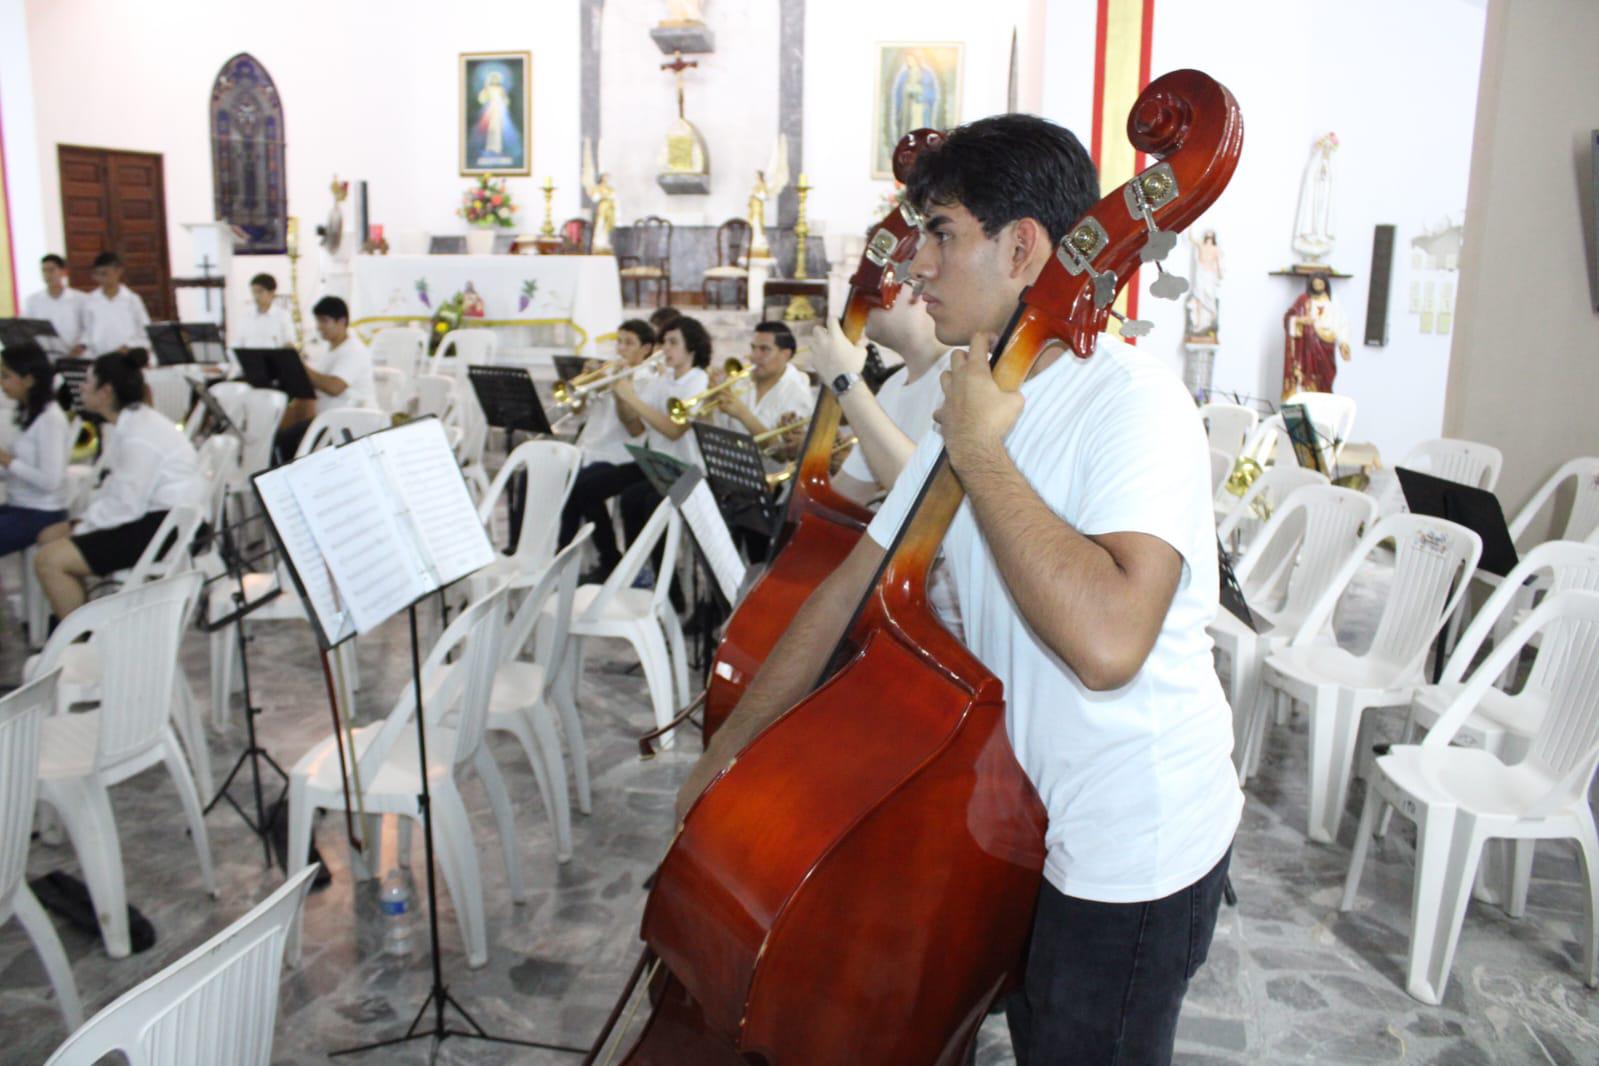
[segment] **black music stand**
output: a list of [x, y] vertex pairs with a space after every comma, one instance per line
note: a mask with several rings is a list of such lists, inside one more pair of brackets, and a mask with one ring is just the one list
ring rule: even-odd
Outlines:
[[0, 318], [0, 346], [9, 347], [17, 347], [31, 343], [37, 343], [42, 338], [55, 338], [59, 336], [50, 320], [14, 317], [12, 318]]
[[198, 362], [205, 365], [218, 365], [227, 363], [225, 342], [219, 325], [212, 322], [181, 322], [180, 326], [185, 339]]
[[1280, 412], [1299, 466], [1330, 476], [1322, 457], [1321, 444], [1327, 438], [1317, 430], [1306, 409], [1302, 404], [1286, 404], [1281, 407]]
[[552, 355], [551, 360], [559, 380], [569, 381], [583, 373], [587, 360], [582, 357], [574, 355]]
[[284, 392], [292, 399], [315, 399], [315, 391], [306, 372], [305, 365], [298, 352], [291, 348], [235, 348], [234, 352], [247, 382], [254, 387], [276, 389]]
[[531, 375], [525, 368], [502, 366], [474, 366], [468, 366], [468, 377], [489, 426], [506, 430], [508, 451], [510, 444], [509, 434], [516, 431], [545, 436], [552, 436], [552, 429], [536, 391]]
[[706, 477], [729, 525], [741, 527], [768, 538], [774, 537], [781, 513], [776, 507], [768, 487], [762, 453], [751, 435], [700, 421], [692, 425], [705, 467]]
[[193, 364], [197, 361], [190, 347], [182, 326], [177, 322], [161, 322], [149, 324], [146, 328], [153, 352], [159, 365], [166, 366]]
[[92, 368], [92, 360], [79, 357], [61, 357], [56, 360], [54, 366], [57, 377], [61, 379], [61, 385], [58, 394], [65, 392], [66, 405], [75, 413], [81, 415], [86, 414], [82, 405], [82, 395], [84, 384]]
[[1397, 467], [1396, 473], [1410, 512], [1444, 519], [1470, 529], [1478, 535], [1482, 543], [1482, 552], [1477, 568], [1503, 578], [1519, 563], [1518, 552], [1509, 531], [1500, 503], [1495, 494], [1487, 490], [1404, 467]]
[[1227, 554], [1218, 536], [1217, 543], [1220, 586], [1219, 593], [1220, 605], [1239, 620], [1252, 632], [1259, 633], [1259, 625], [1250, 609]]

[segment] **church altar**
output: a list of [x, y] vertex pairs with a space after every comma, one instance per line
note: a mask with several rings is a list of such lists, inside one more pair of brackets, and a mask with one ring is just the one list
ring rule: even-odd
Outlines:
[[583, 355], [599, 355], [599, 345], [612, 340], [623, 315], [616, 259], [610, 256], [452, 255], [362, 255], [354, 257], [351, 326], [366, 333], [378, 326], [391, 323], [428, 325], [440, 306], [459, 294], [463, 297], [462, 325], [494, 328], [511, 333], [501, 343], [524, 344], [533, 327], [566, 327], [571, 337], [570, 350]]

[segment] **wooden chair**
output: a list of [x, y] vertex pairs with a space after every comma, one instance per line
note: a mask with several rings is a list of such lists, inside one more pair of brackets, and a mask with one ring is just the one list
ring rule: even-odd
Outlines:
[[[743, 307], [747, 302], [748, 268], [743, 264], [748, 254], [751, 238], [751, 228], [746, 220], [734, 218], [726, 221], [718, 227], [716, 238], [717, 264], [704, 272], [702, 283], [702, 304], [707, 307], [711, 306], [711, 293], [714, 285], [734, 283], [737, 306]], [[719, 296], [715, 306], [722, 306]]]
[[562, 224], [559, 230], [563, 243], [562, 254], [589, 255], [592, 251], [592, 225], [587, 218], [575, 217], [567, 220]]
[[634, 296], [633, 305], [638, 306], [640, 285], [647, 282], [655, 285], [657, 307], [666, 307], [670, 296], [670, 258], [672, 235], [672, 223], [658, 216], [651, 215], [638, 220], [632, 228], [632, 243], [634, 254], [619, 256], [620, 277], [625, 301], [627, 284], [632, 283]]

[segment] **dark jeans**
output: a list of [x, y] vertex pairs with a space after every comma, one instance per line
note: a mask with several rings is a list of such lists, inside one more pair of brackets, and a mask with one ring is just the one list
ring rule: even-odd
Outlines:
[[[660, 503], [662, 498], [653, 485], [641, 475], [639, 481], [621, 494], [619, 507], [625, 535], [630, 545], [635, 541]], [[658, 567], [662, 546], [658, 544], [653, 557], [653, 565]]]
[[67, 513], [64, 509], [51, 511], [20, 507], [10, 504], [0, 504], [0, 556], [20, 551], [34, 544], [39, 533], [49, 526], [67, 520]]
[[595, 525], [591, 541], [598, 554], [600, 570], [608, 574], [621, 559], [607, 502], [642, 480], [644, 476], [636, 463], [618, 464], [596, 462], [585, 466], [578, 472], [561, 516], [558, 546], [563, 547], [571, 541], [584, 521]]
[[1007, 1015], [1017, 1066], [1153, 1066], [1170, 1063], [1181, 1006], [1189, 982], [1207, 958], [1230, 858], [1230, 852], [1193, 885], [1151, 902], [1107, 903], [1072, 898], [1044, 882], [1035, 914], [1024, 985], [1007, 1002]]

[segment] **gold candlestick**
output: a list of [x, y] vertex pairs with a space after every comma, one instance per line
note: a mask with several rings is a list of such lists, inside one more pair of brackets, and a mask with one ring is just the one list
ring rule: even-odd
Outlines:
[[540, 233], [540, 237], [555, 238], [556, 232], [553, 220], [552, 197], [556, 187], [553, 181], [553, 177], [547, 177], [542, 187], [545, 203], [545, 211], [543, 224]]
[[[798, 177], [795, 187], [797, 198], [797, 214], [794, 229], [796, 247], [793, 277], [796, 281], [807, 279], [807, 246], [809, 231], [807, 217], [807, 197], [812, 187], [803, 172]], [[794, 295], [783, 315], [786, 321], [809, 321], [815, 319], [815, 313], [808, 296]]]
[[290, 278], [289, 293], [291, 317], [295, 332], [296, 348], [304, 348], [304, 332], [298, 280], [298, 262], [300, 257], [299, 240], [299, 223], [297, 217], [291, 216], [287, 218], [286, 235], [286, 253], [290, 263]]

